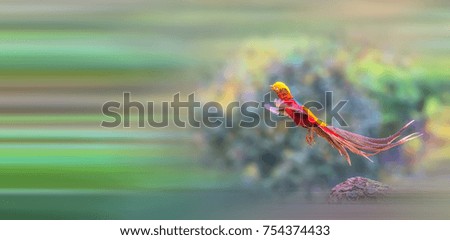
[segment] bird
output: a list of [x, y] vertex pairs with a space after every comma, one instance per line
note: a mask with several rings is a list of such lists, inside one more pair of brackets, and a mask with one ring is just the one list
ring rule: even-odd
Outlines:
[[397, 146], [421, 136], [421, 133], [415, 132], [399, 139], [400, 135], [415, 121], [413, 120], [404, 125], [402, 128], [390, 136], [383, 138], [374, 138], [365, 136], [335, 127], [327, 124], [315, 116], [312, 111], [294, 99], [289, 88], [285, 83], [278, 81], [269, 87], [277, 94], [278, 99], [274, 99], [275, 107], [269, 104], [263, 105], [266, 109], [275, 114], [289, 117], [294, 121], [296, 125], [307, 129], [306, 142], [310, 145], [315, 144], [315, 134], [323, 138], [333, 147], [338, 151], [341, 156], [345, 157], [347, 162], [351, 167], [351, 160], [348, 151], [361, 156], [373, 162], [369, 157]]

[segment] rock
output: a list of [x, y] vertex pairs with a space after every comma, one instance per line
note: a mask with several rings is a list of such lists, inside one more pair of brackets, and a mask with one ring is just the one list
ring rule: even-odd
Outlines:
[[337, 185], [332, 189], [328, 199], [328, 203], [349, 203], [364, 202], [382, 199], [389, 195], [392, 189], [388, 186], [381, 183], [377, 181], [361, 177], [353, 177]]

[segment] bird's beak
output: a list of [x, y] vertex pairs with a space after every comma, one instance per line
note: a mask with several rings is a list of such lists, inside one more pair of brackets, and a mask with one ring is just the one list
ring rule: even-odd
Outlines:
[[273, 85], [269, 85], [271, 87], [269, 88], [273, 90]]

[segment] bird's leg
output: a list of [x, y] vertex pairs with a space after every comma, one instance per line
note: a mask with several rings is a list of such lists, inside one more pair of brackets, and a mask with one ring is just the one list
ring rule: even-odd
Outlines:
[[312, 128], [308, 128], [307, 131], [306, 138], [306, 142], [310, 145], [314, 144], [315, 143], [314, 136], [314, 130]]

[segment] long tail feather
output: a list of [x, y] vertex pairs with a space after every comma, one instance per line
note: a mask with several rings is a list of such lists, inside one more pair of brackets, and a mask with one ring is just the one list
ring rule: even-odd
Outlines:
[[313, 128], [317, 134], [323, 138], [328, 141], [328, 143], [334, 147], [336, 149], [337, 149], [340, 154], [340, 155], [345, 157], [348, 164], [351, 166], [351, 162], [350, 157], [345, 147], [341, 144], [337, 142], [327, 133], [325, 132], [320, 128]]
[[351, 162], [347, 152], [347, 149], [356, 154], [364, 157], [370, 161], [372, 161], [369, 157], [397, 146], [421, 136], [422, 134], [416, 132], [408, 135], [396, 141], [399, 137], [413, 121], [411, 121], [405, 125], [398, 131], [389, 137], [383, 138], [371, 138], [334, 127], [328, 126], [321, 126], [320, 129], [315, 131], [318, 135], [326, 139], [333, 147], [337, 149], [339, 153], [345, 157], [350, 166]]
[[358, 138], [361, 141], [371, 143], [376, 143], [383, 144], [390, 143], [399, 137], [407, 128], [409, 126], [414, 122], [414, 119], [403, 126], [400, 130], [388, 137], [384, 138], [372, 138], [364, 136], [354, 133], [341, 129], [330, 126], [329, 127], [340, 135], [349, 139], [353, 138], [354, 137]]

